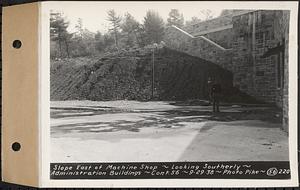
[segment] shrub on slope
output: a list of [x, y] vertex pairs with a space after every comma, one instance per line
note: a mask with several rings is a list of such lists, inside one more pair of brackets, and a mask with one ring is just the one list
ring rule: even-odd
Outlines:
[[[127, 52], [121, 52], [105, 56], [101, 58], [75, 58], [51, 62], [51, 100], [116, 100], [120, 99], [139, 100], [147, 100], [151, 99], [152, 66], [152, 51], [145, 49]], [[209, 76], [214, 76], [220, 79], [225, 90], [225, 94], [230, 92], [232, 83], [232, 74], [228, 71], [208, 61], [166, 48], [155, 51], [155, 100], [171, 100], [204, 99], [208, 97], [208, 93], [207, 80]]]

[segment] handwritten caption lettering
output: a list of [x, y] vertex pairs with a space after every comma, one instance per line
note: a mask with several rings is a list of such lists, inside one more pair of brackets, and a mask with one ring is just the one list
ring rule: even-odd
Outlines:
[[136, 178], [140, 179], [155, 178], [214, 178], [227, 179], [225, 178], [234, 179], [289, 179], [290, 175], [289, 162], [175, 162], [157, 163], [152, 163], [50, 163], [50, 175], [51, 179], [132, 179]]

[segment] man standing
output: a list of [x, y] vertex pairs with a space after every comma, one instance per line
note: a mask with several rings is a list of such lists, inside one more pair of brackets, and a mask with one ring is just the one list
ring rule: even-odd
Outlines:
[[210, 91], [213, 104], [213, 112], [220, 112], [219, 108], [219, 104], [221, 96], [221, 90], [222, 92], [221, 85], [219, 83], [214, 80], [214, 82], [212, 84]]
[[212, 103], [212, 98], [211, 93], [213, 82], [211, 77], [208, 77], [207, 85], [208, 89], [207, 87], [208, 91], [209, 105], [213, 104]]

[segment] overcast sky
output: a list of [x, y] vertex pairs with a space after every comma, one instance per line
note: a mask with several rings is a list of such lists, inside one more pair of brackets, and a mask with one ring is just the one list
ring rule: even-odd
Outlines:
[[63, 12], [64, 14], [70, 22], [70, 30], [73, 30], [78, 18], [82, 18], [83, 24], [84, 27], [93, 32], [99, 31], [102, 32], [106, 32], [109, 25], [107, 20], [107, 11], [110, 9], [114, 9], [118, 14], [123, 16], [127, 11], [137, 20], [142, 23], [147, 10], [156, 10], [166, 23], [168, 15], [171, 9], [177, 9], [183, 14], [185, 21], [190, 20], [193, 16], [197, 16], [199, 18], [203, 18], [203, 15], [199, 12], [208, 8], [213, 12], [214, 16], [219, 16], [222, 10], [223, 6], [215, 6], [214, 8], [205, 6], [205, 4], [197, 2], [141, 2], [136, 2], [80, 2], [70, 3], [65, 6], [59, 2], [56, 6], [52, 5], [51, 10], [56, 11]]

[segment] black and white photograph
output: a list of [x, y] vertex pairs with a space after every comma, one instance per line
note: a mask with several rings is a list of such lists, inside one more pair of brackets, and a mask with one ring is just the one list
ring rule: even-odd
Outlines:
[[289, 85], [289, 44], [290, 10], [251, 9], [217, 6], [207, 9], [191, 2], [186, 6], [174, 2], [156, 3], [133, 2], [127, 6], [122, 3], [100, 2], [79, 7], [75, 3], [70, 6], [53, 6], [50, 12], [50, 149], [50, 163], [155, 163], [160, 162], [173, 163], [219, 162], [283, 162], [288, 164], [284, 174], [289, 175]]

